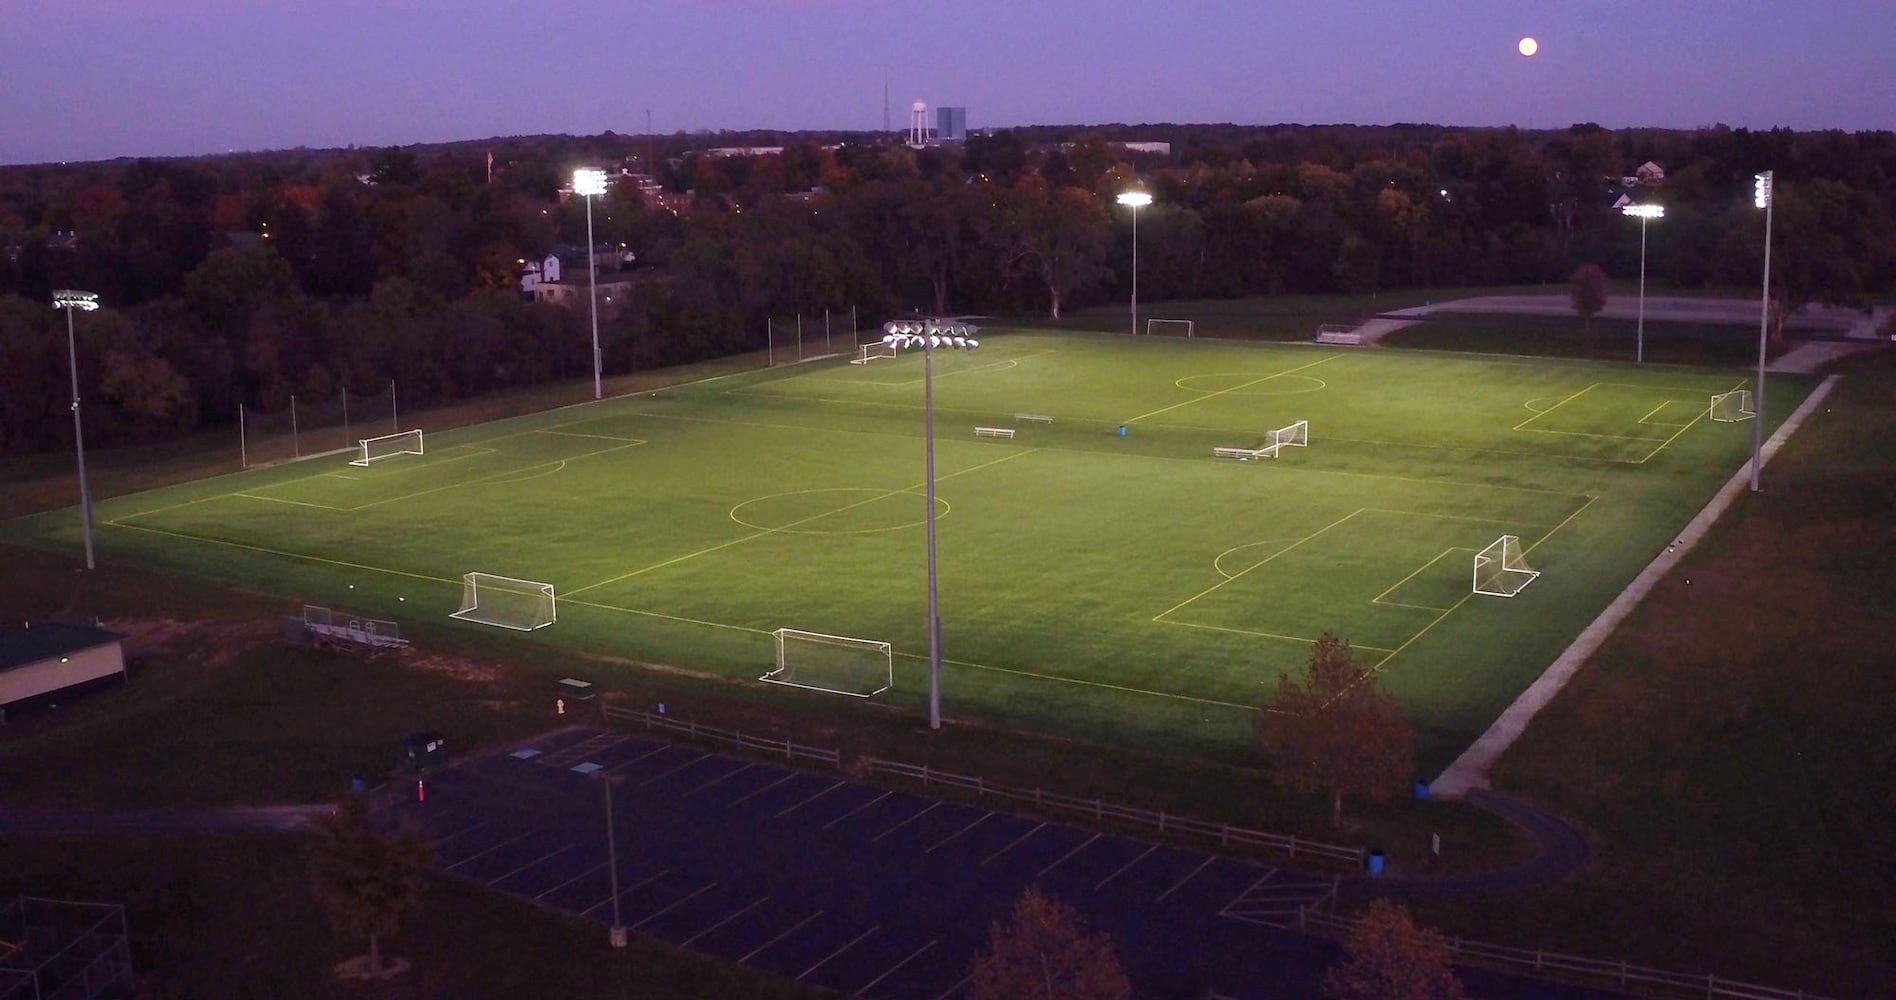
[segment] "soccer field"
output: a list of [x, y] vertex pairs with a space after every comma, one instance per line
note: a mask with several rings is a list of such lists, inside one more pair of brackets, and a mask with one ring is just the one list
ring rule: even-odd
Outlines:
[[[1345, 635], [1418, 725], [1418, 760], [1430, 774], [1475, 737], [1746, 460], [1751, 424], [1710, 420], [1710, 397], [1746, 384], [1743, 372], [1384, 350], [1076, 335], [1005, 334], [933, 360], [945, 714], [1099, 740], [1230, 757], [1244, 752], [1254, 711], [1324, 630]], [[912, 354], [860, 364], [826, 360], [426, 435], [426, 451], [353, 466], [343, 454], [110, 500], [98, 505], [104, 555], [257, 587], [365, 616], [492, 631], [450, 620], [471, 570], [553, 584], [559, 621], [527, 634], [535, 640], [753, 680], [775, 665], [774, 630], [784, 627], [892, 643], [895, 686], [876, 700], [913, 709], [924, 704], [926, 663], [922, 359]], [[1516, 536], [1539, 577], [1512, 599], [1471, 593], [1475, 554], [1504, 534]], [[7, 534], [38, 544], [77, 545], [72, 510], [16, 521]], [[1214, 448], [1258, 448], [1275, 428], [1308, 420], [1308, 444], [1249, 461], [1214, 457]], [[1810, 381], [1774, 378], [1771, 424], [1802, 400]], [[834, 698], [760, 684], [771, 698]], [[976, 436], [975, 427], [1013, 428], [1013, 438]], [[873, 710], [838, 697], [841, 711]]]

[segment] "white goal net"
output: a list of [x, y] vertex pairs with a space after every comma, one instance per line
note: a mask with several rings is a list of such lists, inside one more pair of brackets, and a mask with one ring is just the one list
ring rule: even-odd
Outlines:
[[1473, 567], [1473, 592], [1480, 595], [1513, 597], [1541, 574], [1527, 565], [1519, 538], [1512, 535], [1504, 535], [1475, 555]]
[[1751, 390], [1740, 389], [1712, 396], [1709, 408], [1710, 419], [1722, 422], [1737, 422], [1753, 418], [1756, 414]]
[[1187, 319], [1148, 319], [1145, 333], [1150, 336], [1180, 336], [1190, 338], [1195, 336], [1195, 321]]
[[1287, 426], [1270, 431], [1266, 447], [1273, 451], [1282, 447], [1308, 447], [1308, 420], [1299, 420]]
[[378, 460], [398, 455], [409, 454], [419, 455], [424, 454], [423, 432], [418, 428], [408, 431], [366, 439], [359, 440], [359, 456], [349, 463], [356, 466], [367, 466]]
[[881, 342], [860, 345], [857, 349], [857, 356], [851, 359], [850, 364], [866, 364], [871, 361], [879, 359], [893, 358], [897, 357], [897, 348], [892, 344]]
[[504, 628], [529, 631], [554, 624], [556, 620], [556, 599], [553, 584], [518, 579], [471, 571], [463, 576], [464, 589], [461, 607], [451, 617]]
[[857, 697], [873, 697], [892, 687], [892, 645], [887, 642], [831, 635], [781, 627], [773, 633], [776, 643], [776, 668], [759, 678], [765, 682]]

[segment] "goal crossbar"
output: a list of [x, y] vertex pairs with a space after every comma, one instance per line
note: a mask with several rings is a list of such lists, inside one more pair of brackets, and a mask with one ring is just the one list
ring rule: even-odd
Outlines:
[[557, 619], [556, 594], [552, 584], [471, 571], [463, 576], [464, 591], [461, 607], [450, 617], [520, 631], [531, 631], [554, 624]]
[[1308, 420], [1299, 420], [1289, 425], [1269, 431], [1268, 447], [1274, 450], [1281, 447], [1308, 447]]
[[1187, 319], [1148, 318], [1145, 333], [1149, 336], [1182, 336], [1190, 338], [1195, 337], [1195, 321]]
[[380, 459], [405, 454], [424, 455], [423, 433], [419, 428], [397, 433], [359, 440], [358, 444], [359, 456], [348, 464], [356, 466], [367, 466]]
[[1475, 555], [1473, 566], [1473, 593], [1490, 596], [1514, 597], [1541, 573], [1527, 565], [1519, 537], [1511, 535], [1504, 535]]
[[776, 667], [758, 679], [768, 683], [860, 698], [874, 697], [890, 689], [893, 683], [893, 646], [886, 642], [781, 627], [772, 633], [776, 644]]
[[862, 365], [874, 360], [892, 358], [897, 357], [897, 348], [892, 344], [877, 341], [872, 343], [860, 345], [857, 349], [857, 356], [849, 360], [851, 364]]

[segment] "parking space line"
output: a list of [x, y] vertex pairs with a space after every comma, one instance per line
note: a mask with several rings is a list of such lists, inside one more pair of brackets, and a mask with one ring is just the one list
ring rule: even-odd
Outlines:
[[755, 763], [747, 763], [736, 769], [684, 793], [682, 797], [691, 797], [730, 778], [743, 773], [757, 766]]
[[932, 939], [924, 945], [886, 970], [868, 983], [854, 991], [853, 996], [860, 996], [868, 991], [892, 975], [913, 960], [934, 947], [939, 939]]
[[1095, 833], [1092, 837], [1074, 848], [1065, 855], [1036, 873], [1036, 878], [1042, 877], [1101, 838], [1103, 834]]
[[1009, 852], [1015, 847], [1022, 843], [1049, 824], [1043, 821], [1004, 847], [999, 849], [984, 859], [980, 864], [984, 866]]
[[799, 981], [814, 972], [833, 959], [861, 942], [879, 930], [881, 926], [878, 924], [808, 968], [794, 978]]
[[799, 776], [798, 772], [793, 771], [776, 781], [752, 791], [727, 804], [727, 808], [740, 804], [779, 786]]
[[938, 800], [930, 805], [873, 837], [871, 842], [878, 841], [893, 833], [924, 815], [945, 804], [944, 800]]
[[445, 837], [437, 839], [436, 844], [437, 849], [444, 847], [448, 842], [476, 829], [487, 826], [492, 825], [490, 821], [483, 821], [475, 822]]
[[[663, 877], [672, 870], [667, 868], [633, 885], [620, 890], [619, 895], [634, 891]], [[581, 912], [581, 916], [590, 916], [592, 912], [609, 903], [614, 898], [610, 891], [606, 897], [593, 904]]]
[[661, 744], [660, 746], [633, 759], [608, 769], [609, 774], [630, 767], [658, 754], [674, 748], [672, 744]]
[[847, 781], [840, 781], [786, 808], [772, 817], [781, 818], [830, 792], [845, 785]]
[[713, 881], [701, 887], [697, 890], [675, 901], [671, 904], [647, 916], [636, 923], [629, 926], [628, 930], [636, 930], [648, 923], [705, 893], [716, 887], [720, 883]]
[[747, 963], [753, 957], [786, 938], [812, 921], [823, 915], [826, 911], [819, 909], [759, 946], [736, 961], [741, 965]]
[[636, 787], [644, 787], [688, 768], [712, 756], [712, 753], [704, 753], [699, 757], [650, 778], [640, 784]]
[[1241, 903], [1257, 888], [1269, 880], [1275, 875], [1275, 871], [1271, 870], [1259, 878], [1227, 903], [1220, 907], [1218, 914], [1222, 916], [1235, 905]]
[[1100, 889], [1117, 877], [1133, 867], [1149, 855], [1158, 849], [1159, 845], [1153, 844], [1146, 850], [1117, 870], [1103, 879], [1094, 886], [1095, 890]]
[[546, 861], [572, 848], [573, 844], [567, 844], [537, 859], [496, 878], [490, 881], [488, 885], [497, 885], [497, 883]]
[[1183, 886], [1205, 868], [1209, 866], [1216, 860], [1216, 856], [1207, 856], [1204, 861], [1154, 900], [1155, 903], [1162, 902], [1175, 891]]
[[601, 863], [586, 871], [574, 876], [566, 881], [544, 891], [533, 897], [536, 902], [547, 896], [607, 867], [606, 861]]
[[964, 977], [938, 996], [935, 1000], [946, 1000], [955, 995], [973, 979], [972, 972]]
[[938, 841], [923, 853], [933, 853], [936, 849], [941, 847], [960, 836], [994, 815], [991, 810], [960, 829]]
[[481, 851], [462, 859], [447, 867], [444, 871], [451, 872], [462, 865], [510, 845], [529, 838], [534, 834], [529, 832], [494, 845], [485, 850]]
[[770, 897], [766, 896], [738, 910], [695, 934], [681, 943], [680, 947], [689, 948], [695, 941], [768, 901]]
[[893, 790], [885, 792], [881, 795], [833, 819], [828, 823], [824, 824], [820, 829], [827, 830], [844, 820], [894, 794]]

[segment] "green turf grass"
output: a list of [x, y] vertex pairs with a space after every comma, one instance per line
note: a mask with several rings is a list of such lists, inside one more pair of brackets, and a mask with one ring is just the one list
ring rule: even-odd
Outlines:
[[[1244, 753], [1252, 713], [1325, 629], [1350, 637], [1417, 724], [1423, 773], [1445, 764], [1546, 664], [1742, 463], [1750, 427], [1704, 419], [1709, 396], [1744, 383], [1739, 371], [1076, 335], [990, 336], [979, 352], [935, 359], [939, 541], [947, 713], [1104, 741], [1227, 757]], [[749, 374], [430, 435], [426, 453], [353, 468], [340, 456], [113, 499], [99, 505], [102, 551], [110, 557], [238, 582], [375, 617], [440, 621], [459, 606], [462, 573], [475, 570], [555, 584], [560, 620], [535, 639], [754, 679], [775, 662], [770, 631], [783, 626], [892, 642], [896, 687], [881, 700], [912, 709], [924, 699], [922, 360], [914, 354], [861, 366], [836, 362]], [[1515, 599], [1469, 596], [1473, 554], [1503, 533], [1518, 535], [1542, 577]], [[1257, 446], [1269, 428], [1308, 419], [1311, 445], [1253, 463], [1212, 458], [1213, 446]], [[70, 511], [15, 521], [8, 533], [44, 545], [76, 544]], [[1809, 381], [1780, 378], [1768, 400], [1774, 423], [1807, 392]], [[976, 438], [974, 426], [1014, 426], [1017, 413], [1052, 414], [1053, 424], [1019, 423], [1014, 439]]]

